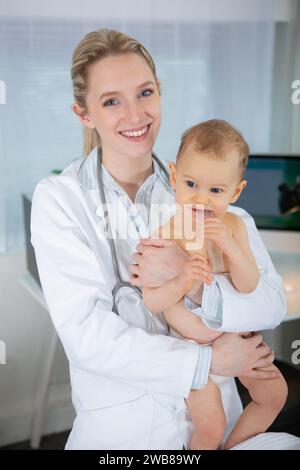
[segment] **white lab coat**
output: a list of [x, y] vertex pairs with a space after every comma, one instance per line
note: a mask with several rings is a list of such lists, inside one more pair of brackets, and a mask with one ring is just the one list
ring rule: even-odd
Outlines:
[[[180, 449], [188, 446], [192, 425], [184, 401], [190, 391], [198, 356], [198, 344], [164, 335], [166, 331], [161, 324], [161, 335], [153, 335], [149, 333], [140, 313], [143, 307], [129, 302], [126, 319], [111, 313], [112, 301], [111, 291], [115, 283], [108, 242], [103, 236], [104, 217], [96, 181], [96, 150], [88, 158], [75, 161], [59, 176], [51, 176], [38, 184], [33, 197], [31, 230], [39, 272], [45, 296], [53, 322], [64, 347], [69, 361], [73, 403], [77, 414], [66, 448], [71, 449]], [[242, 331], [274, 328], [285, 315], [285, 302], [280, 278], [276, 273], [250, 216], [240, 209], [231, 209], [243, 217], [249, 231], [254, 254], [260, 267], [265, 267], [256, 291], [250, 295], [251, 301], [243, 302], [242, 296], [233, 291], [231, 284], [225, 279], [220, 280], [224, 302], [223, 325], [225, 330]], [[223, 385], [222, 396], [228, 420], [227, 434], [241, 412], [241, 404], [232, 378]], [[128, 266], [131, 262], [139, 237], [137, 233], [135, 239], [116, 241], [121, 274], [129, 280]], [[152, 203], [174, 203], [174, 195], [161, 178], [156, 178], [152, 193]], [[107, 203], [117, 204], [117, 196], [115, 192], [106, 190]]]

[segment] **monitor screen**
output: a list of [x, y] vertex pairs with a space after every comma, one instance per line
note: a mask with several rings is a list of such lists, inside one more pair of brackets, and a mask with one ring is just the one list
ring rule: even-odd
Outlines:
[[[237, 202], [236, 205], [245, 209], [254, 217], [257, 227], [261, 229], [284, 230], [300, 231], [300, 211], [297, 207], [290, 210], [293, 212], [283, 212], [284, 207], [291, 207], [290, 201], [297, 199], [297, 176], [299, 176], [298, 183], [298, 203], [300, 207], [299, 199], [300, 193], [300, 156], [270, 155], [250, 155], [248, 165], [244, 177], [248, 183]], [[278, 189], [283, 184], [285, 184], [284, 188]]]

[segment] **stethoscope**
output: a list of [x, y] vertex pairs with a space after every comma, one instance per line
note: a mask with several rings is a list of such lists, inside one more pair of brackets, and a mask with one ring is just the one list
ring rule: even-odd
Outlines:
[[[101, 203], [103, 208], [107, 237], [111, 254], [111, 256], [116, 283], [112, 290], [112, 294], [113, 304], [112, 309], [115, 314], [120, 315], [118, 310], [117, 299], [117, 295], [121, 289], [125, 287], [133, 291], [142, 299], [142, 293], [140, 288], [132, 285], [131, 283], [122, 279], [117, 258], [115, 245], [111, 228], [108, 212], [105, 194], [103, 185], [102, 170], [102, 154], [101, 147], [97, 147], [97, 180]], [[144, 307], [147, 312], [149, 320], [149, 325], [157, 335], [159, 333], [159, 329], [154, 315], [145, 305]], [[155, 153], [152, 153], [152, 158], [155, 160], [166, 177], [167, 182], [169, 182], [169, 173], [161, 161]]]

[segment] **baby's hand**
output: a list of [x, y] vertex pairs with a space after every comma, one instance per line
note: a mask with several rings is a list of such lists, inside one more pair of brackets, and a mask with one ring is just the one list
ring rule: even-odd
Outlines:
[[235, 252], [236, 247], [236, 243], [232, 237], [228, 229], [224, 223], [220, 220], [214, 217], [215, 218], [209, 218], [204, 221], [204, 238], [206, 239], [213, 240], [216, 244], [223, 254], [230, 256], [230, 254]]
[[184, 264], [182, 273], [179, 275], [179, 279], [182, 283], [187, 291], [191, 289], [195, 280], [200, 280], [205, 283], [211, 284], [212, 280], [211, 271], [211, 267], [209, 262], [207, 258], [203, 255], [194, 255], [188, 259]]

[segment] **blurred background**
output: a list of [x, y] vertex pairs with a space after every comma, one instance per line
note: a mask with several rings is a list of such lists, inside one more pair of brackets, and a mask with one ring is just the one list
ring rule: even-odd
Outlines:
[[[251, 154], [258, 154], [262, 186], [253, 184], [249, 195], [270, 193], [270, 207], [277, 203], [276, 188], [270, 191], [275, 159], [282, 173], [290, 172], [289, 187], [300, 207], [297, 177], [300, 171], [300, 90], [300, 32], [300, 3], [296, 0], [129, 0], [51, 0], [0, 0], [0, 447], [29, 440], [19, 448], [39, 447], [42, 436], [70, 429], [74, 416], [70, 395], [67, 363], [61, 345], [56, 339], [38, 283], [28, 237], [28, 210], [31, 195], [38, 181], [82, 156], [82, 134], [80, 125], [71, 110], [72, 96], [70, 69], [72, 51], [85, 33], [102, 27], [115, 28], [137, 38], [147, 47], [154, 58], [162, 86], [163, 122], [155, 150], [164, 161], [174, 160], [182, 132], [196, 122], [212, 118], [225, 119], [237, 127], [249, 143]], [[291, 398], [278, 429], [300, 434], [300, 383], [299, 374], [300, 352], [300, 236], [299, 210], [290, 224], [275, 224], [272, 209], [265, 209], [264, 217], [273, 217], [272, 222], [258, 224], [263, 238], [278, 271], [283, 277], [288, 303], [288, 314], [283, 324], [274, 331], [264, 333], [291, 380]], [[62, 440], [47, 445], [51, 448], [61, 448], [65, 438], [63, 434]], [[244, 205], [255, 215], [255, 204], [249, 200]]]

